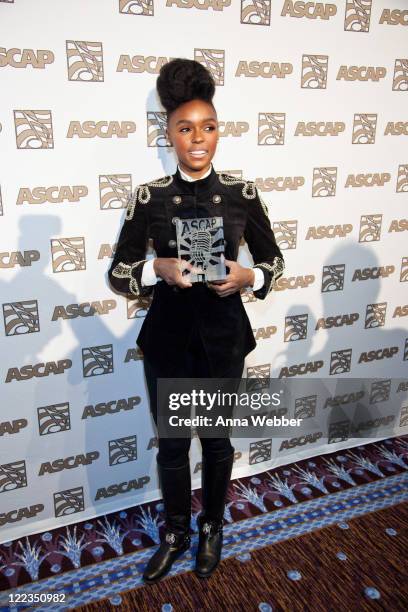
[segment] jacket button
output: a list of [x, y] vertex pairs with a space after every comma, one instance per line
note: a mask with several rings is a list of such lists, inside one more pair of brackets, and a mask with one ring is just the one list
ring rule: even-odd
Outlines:
[[179, 220], [179, 217], [173, 217], [172, 220], [172, 224], [175, 225], [176, 225], [177, 220]]
[[168, 242], [168, 246], [171, 248], [175, 248], [177, 246], [177, 242], [175, 240], [171, 240]]
[[221, 202], [221, 196], [217, 194], [213, 196], [212, 200], [214, 204], [217, 204]]
[[177, 205], [181, 203], [182, 199], [181, 196], [177, 195], [175, 195], [172, 199], [173, 203]]

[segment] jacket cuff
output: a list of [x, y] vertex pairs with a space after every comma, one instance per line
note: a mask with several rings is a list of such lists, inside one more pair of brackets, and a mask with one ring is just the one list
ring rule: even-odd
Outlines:
[[147, 260], [141, 260], [130, 264], [126, 264], [122, 262], [119, 262], [112, 271], [112, 276], [121, 279], [128, 279], [129, 281], [128, 290], [132, 295], [144, 297], [150, 295], [153, 290], [153, 286], [142, 286], [142, 274], [144, 265]]
[[274, 287], [276, 281], [282, 276], [285, 266], [284, 261], [281, 257], [275, 256], [272, 262], [272, 264], [267, 262], [262, 262], [255, 265], [254, 268], [258, 268], [263, 271], [264, 277], [264, 283], [260, 289], [252, 291], [257, 299], [263, 299], [271, 292]]

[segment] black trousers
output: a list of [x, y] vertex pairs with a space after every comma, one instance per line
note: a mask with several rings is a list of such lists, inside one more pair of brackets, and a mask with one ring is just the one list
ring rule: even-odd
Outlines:
[[[192, 334], [188, 347], [182, 358], [174, 354], [174, 362], [161, 369], [145, 357], [144, 362], [145, 373], [149, 396], [151, 412], [157, 427], [157, 379], [161, 377], [166, 378], [211, 378], [209, 364], [199, 332], [195, 329]], [[177, 467], [185, 464], [188, 459], [188, 455], [191, 443], [191, 438], [167, 438], [159, 437], [159, 449], [156, 462], [167, 467]], [[222, 459], [230, 455], [234, 449], [228, 437], [216, 438], [203, 437], [199, 436], [202, 447], [203, 456], [209, 460], [215, 460]], [[223, 378], [241, 379], [244, 366], [244, 360], [231, 365], [227, 372], [223, 373]]]

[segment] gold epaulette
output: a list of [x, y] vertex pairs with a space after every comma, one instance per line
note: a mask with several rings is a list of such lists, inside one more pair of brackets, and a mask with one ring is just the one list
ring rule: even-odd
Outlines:
[[226, 185], [230, 185], [243, 184], [242, 193], [243, 197], [247, 199], [255, 199], [257, 195], [261, 203], [264, 213], [268, 218], [268, 210], [267, 206], [261, 197], [257, 189], [254, 181], [244, 180], [246, 179], [240, 179], [231, 175], [222, 172], [218, 172], [219, 179], [222, 184]]
[[169, 186], [173, 181], [173, 175], [169, 175], [159, 179], [148, 182], [137, 186], [130, 195], [128, 201], [127, 206], [126, 219], [131, 220], [134, 214], [134, 210], [137, 204], [145, 205], [151, 200], [151, 195], [149, 187], [159, 187], [163, 188]]

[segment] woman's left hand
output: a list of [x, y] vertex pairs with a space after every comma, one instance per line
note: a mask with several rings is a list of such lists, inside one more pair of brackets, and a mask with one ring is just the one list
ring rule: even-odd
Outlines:
[[241, 290], [243, 287], [252, 286], [255, 278], [255, 274], [251, 268], [245, 268], [235, 261], [225, 259], [225, 264], [230, 270], [227, 278], [223, 281], [208, 282], [207, 285], [210, 289], [214, 290], [220, 297], [225, 297]]

